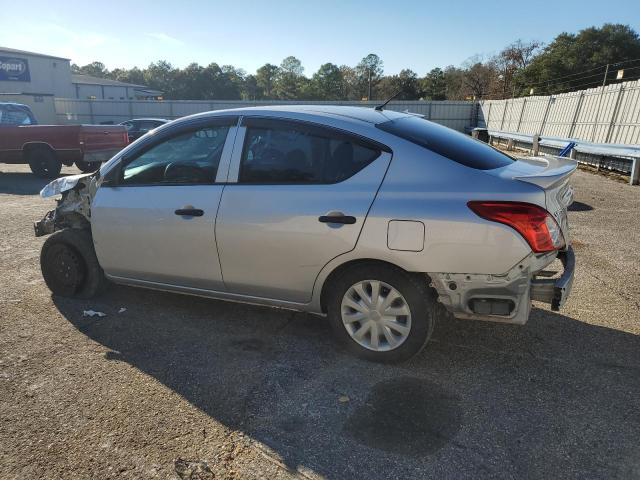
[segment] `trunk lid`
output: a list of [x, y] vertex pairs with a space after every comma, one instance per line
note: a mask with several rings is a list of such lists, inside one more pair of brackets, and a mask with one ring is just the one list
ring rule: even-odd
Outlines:
[[545, 208], [553, 215], [561, 229], [568, 246], [569, 243], [569, 231], [567, 217], [567, 208], [573, 201], [573, 190], [568, 180], [577, 167], [577, 162], [568, 158], [547, 156], [545, 157], [529, 157], [517, 160], [511, 164], [501, 168], [487, 171], [489, 173], [507, 179], [511, 179], [536, 185], [545, 192]]

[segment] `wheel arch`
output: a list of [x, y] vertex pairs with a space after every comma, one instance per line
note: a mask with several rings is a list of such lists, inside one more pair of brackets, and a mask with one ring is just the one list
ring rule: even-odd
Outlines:
[[327, 314], [327, 304], [328, 290], [333, 281], [341, 275], [345, 271], [356, 266], [363, 265], [375, 265], [387, 267], [400, 270], [410, 275], [421, 276], [422, 274], [409, 271], [397, 264], [388, 261], [372, 258], [359, 258], [351, 259], [330, 267], [329, 265], [325, 267], [319, 276], [318, 280], [321, 284], [318, 289], [319, 293], [318, 301], [321, 312]]
[[36, 150], [44, 149], [49, 151], [57, 157], [57, 153], [53, 147], [49, 143], [42, 141], [34, 141], [25, 143], [22, 147], [23, 157], [26, 160], [29, 153], [30, 153]]
[[39, 150], [45, 150], [53, 154], [58, 161], [67, 166], [71, 166], [74, 162], [67, 157], [67, 155], [62, 155], [47, 142], [43, 141], [31, 141], [26, 143], [22, 147], [22, 157], [24, 162], [28, 164], [28, 157], [31, 152]]

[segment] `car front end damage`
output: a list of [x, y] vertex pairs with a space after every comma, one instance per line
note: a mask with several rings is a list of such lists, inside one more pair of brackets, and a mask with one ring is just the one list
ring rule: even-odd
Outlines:
[[[573, 281], [575, 264], [574, 251], [570, 246], [563, 251], [541, 254], [532, 253], [507, 272], [499, 275], [471, 274], [429, 273], [432, 285], [438, 292], [439, 300], [456, 318], [510, 323], [522, 325], [528, 321], [532, 300], [549, 304], [552, 311], [558, 311], [564, 304], [570, 293]], [[555, 266], [555, 261], [563, 266], [563, 272], [545, 269], [550, 266]]]
[[43, 188], [39, 195], [44, 198], [62, 195], [57, 201], [56, 208], [48, 212], [41, 220], [34, 223], [34, 230], [37, 237], [50, 234], [57, 230], [68, 228], [86, 229], [90, 227], [91, 213], [90, 209], [91, 201], [97, 188], [96, 183], [99, 177], [99, 172], [89, 174], [68, 176], [56, 179]]

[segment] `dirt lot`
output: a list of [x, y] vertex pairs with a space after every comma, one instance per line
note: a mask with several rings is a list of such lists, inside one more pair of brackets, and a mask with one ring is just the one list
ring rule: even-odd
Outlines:
[[[561, 314], [537, 307], [525, 327], [476, 322], [440, 321], [426, 350], [411, 362], [395, 366], [383, 366], [354, 359], [335, 347], [324, 319], [308, 315], [116, 286], [96, 301], [71, 301], [52, 297], [41, 279], [38, 256], [43, 239], [34, 238], [31, 223], [52, 207], [53, 201], [40, 199], [36, 193], [46, 182], [32, 176], [24, 166], [0, 165], [0, 479], [81, 478], [394, 478], [639, 478], [640, 470], [640, 189], [580, 171], [573, 177], [578, 199], [570, 214], [577, 258], [576, 281], [571, 299]], [[89, 308], [107, 313], [105, 318], [82, 317]]]

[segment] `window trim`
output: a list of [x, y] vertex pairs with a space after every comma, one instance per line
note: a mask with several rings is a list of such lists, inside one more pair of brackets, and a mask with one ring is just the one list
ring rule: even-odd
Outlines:
[[195, 132], [206, 128], [227, 126], [228, 130], [223, 147], [220, 162], [218, 166], [218, 173], [222, 165], [229, 162], [224, 158], [228, 153], [228, 144], [233, 145], [235, 137], [235, 129], [239, 120], [239, 116], [222, 116], [218, 117], [211, 117], [193, 122], [189, 122], [161, 133], [157, 138], [152, 138], [145, 142], [137, 149], [122, 156], [114, 167], [107, 172], [101, 186], [108, 187], [128, 188], [137, 187], [202, 186], [223, 185], [227, 182], [217, 182], [215, 178], [212, 182], [200, 183], [157, 183], [135, 184], [126, 184], [121, 182], [121, 177], [123, 170], [127, 165], [157, 146], [171, 139], [189, 132]]
[[[274, 185], [287, 186], [328, 185], [336, 185], [348, 181], [378, 159], [385, 153], [392, 154], [392, 150], [388, 146], [364, 136], [339, 128], [315, 122], [284, 117], [260, 116], [242, 116], [239, 126], [243, 129], [240, 148], [240, 153], [235, 174], [235, 181], [229, 184], [248, 186]], [[241, 182], [242, 164], [248, 145], [248, 134], [251, 127], [259, 128], [290, 129], [302, 130], [302, 132], [330, 139], [348, 141], [368, 149], [377, 151], [378, 155], [370, 161], [367, 165], [350, 176], [338, 182]]]

